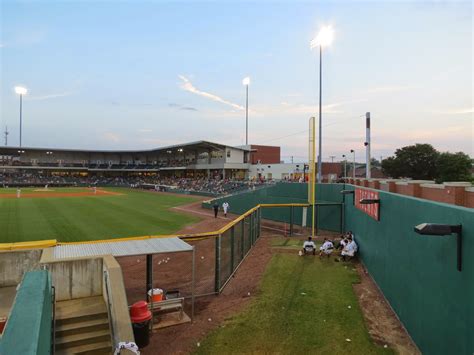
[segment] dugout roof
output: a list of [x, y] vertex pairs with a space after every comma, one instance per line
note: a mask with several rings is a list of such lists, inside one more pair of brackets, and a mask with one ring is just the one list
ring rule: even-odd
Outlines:
[[152, 238], [137, 240], [116, 241], [112, 240], [103, 241], [99, 241], [88, 243], [66, 244], [55, 246], [53, 254], [55, 259], [62, 259], [84, 257], [110, 255], [117, 256], [132, 256], [149, 254], [153, 254], [192, 251], [193, 247], [177, 237], [172, 237], [168, 238]]

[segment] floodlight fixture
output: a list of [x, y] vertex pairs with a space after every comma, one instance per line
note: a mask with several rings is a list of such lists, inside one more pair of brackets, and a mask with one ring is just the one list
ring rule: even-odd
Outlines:
[[361, 204], [380, 204], [380, 199], [362, 199], [358, 202]]
[[457, 270], [462, 272], [462, 225], [437, 224], [433, 223], [423, 223], [414, 227], [415, 232], [421, 235], [446, 236], [453, 234], [457, 234]]
[[323, 26], [318, 33], [311, 42], [310, 45], [311, 49], [313, 49], [319, 46], [324, 47], [329, 46], [332, 42], [334, 38], [334, 32], [331, 26]]
[[26, 95], [28, 91], [27, 88], [20, 86], [16, 86], [14, 89], [16, 94], [21, 95]]

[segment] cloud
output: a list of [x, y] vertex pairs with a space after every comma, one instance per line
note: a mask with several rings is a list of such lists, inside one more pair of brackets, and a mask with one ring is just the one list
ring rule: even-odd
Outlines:
[[436, 110], [430, 112], [436, 114], [451, 115], [457, 115], [470, 114], [474, 113], [474, 107], [470, 107], [472, 108], [460, 109], [456, 109], [440, 110]]
[[111, 132], [105, 132], [102, 137], [104, 140], [116, 143], [118, 143], [121, 139], [119, 135], [115, 133]]
[[147, 129], [144, 128], [136, 130], [141, 133], [151, 133], [152, 131], [152, 129]]
[[199, 90], [191, 83], [189, 79], [188, 79], [182, 75], [177, 76], [184, 82], [181, 84], [181, 88], [184, 90], [211, 100], [217, 102], [224, 104], [238, 110], [244, 110], [244, 107], [224, 99], [214, 94]]
[[390, 86], [383, 86], [371, 88], [366, 90], [365, 92], [368, 93], [378, 93], [397, 92], [411, 90], [417, 88], [416, 86], [404, 85], [394, 85]]
[[193, 107], [180, 105], [180, 104], [173, 103], [169, 103], [168, 106], [174, 108], [179, 109], [177, 110], [193, 111], [197, 111], [199, 110]]
[[28, 100], [36, 100], [38, 101], [51, 99], [69, 96], [72, 95], [72, 92], [65, 92], [63, 93], [57, 93], [39, 96], [29, 96]]

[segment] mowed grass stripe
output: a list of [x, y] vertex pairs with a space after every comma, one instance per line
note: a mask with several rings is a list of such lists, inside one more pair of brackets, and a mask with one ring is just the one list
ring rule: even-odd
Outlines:
[[358, 276], [350, 265], [346, 269], [344, 264], [325, 259], [321, 260], [317, 257], [303, 257], [287, 254], [275, 254], [266, 270], [260, 291], [250, 305], [242, 312], [227, 321], [225, 325], [212, 332], [195, 350], [197, 354], [391, 354], [393, 350], [375, 345], [371, 340], [363, 320], [363, 316], [352, 288], [352, 284], [358, 281]]
[[106, 189], [123, 195], [86, 196], [82, 197], [0, 199], [0, 242], [11, 242], [46, 239], [57, 239], [61, 241], [79, 241], [144, 235], [173, 233], [188, 224], [196, 222], [200, 218], [168, 210], [172, 207], [193, 202], [197, 199], [179, 195], [161, 195], [127, 189]]

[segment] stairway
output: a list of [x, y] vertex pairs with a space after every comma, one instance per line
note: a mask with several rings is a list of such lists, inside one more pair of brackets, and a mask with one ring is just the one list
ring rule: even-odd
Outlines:
[[56, 302], [55, 353], [59, 355], [66, 354], [112, 354], [112, 349], [107, 308], [102, 296]]

